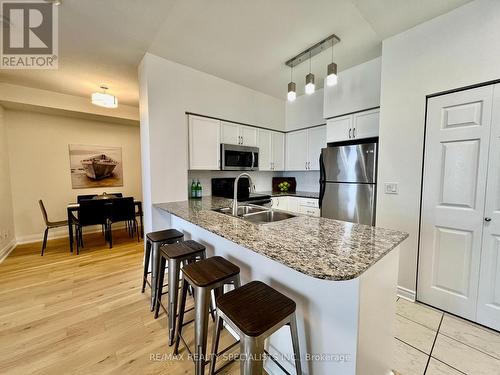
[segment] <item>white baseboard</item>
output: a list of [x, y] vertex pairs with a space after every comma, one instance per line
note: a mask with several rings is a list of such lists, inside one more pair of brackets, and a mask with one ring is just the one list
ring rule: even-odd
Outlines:
[[405, 299], [409, 301], [414, 302], [416, 301], [416, 292], [413, 290], [408, 289], [400, 286], [398, 286], [397, 289], [397, 295], [401, 298]]
[[16, 240], [17, 239], [12, 239], [8, 244], [1, 249], [0, 250], [0, 263], [2, 263], [17, 245]]

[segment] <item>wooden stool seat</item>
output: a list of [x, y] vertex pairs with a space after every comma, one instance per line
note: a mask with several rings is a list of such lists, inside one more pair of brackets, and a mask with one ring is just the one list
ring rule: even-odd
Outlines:
[[168, 230], [163, 230], [159, 231], [151, 232], [147, 234], [147, 239], [148, 239], [153, 242], [158, 242], [162, 243], [168, 241], [173, 241], [177, 239], [181, 240], [184, 236], [183, 233], [175, 229], [166, 229]]
[[292, 300], [269, 286], [259, 281], [253, 281], [235, 290], [229, 292], [219, 297], [216, 302], [217, 307], [247, 336], [255, 337], [261, 335], [296, 311], [296, 303]]
[[179, 259], [189, 257], [193, 254], [203, 251], [206, 249], [203, 245], [193, 240], [186, 240], [188, 241], [178, 242], [173, 244], [163, 245], [160, 250], [163, 255], [169, 259]]
[[296, 317], [296, 305], [294, 301], [260, 281], [254, 281], [216, 298], [217, 311], [214, 329], [209, 375], [216, 375], [216, 366], [220, 333], [225, 322], [240, 338], [240, 375], [262, 375], [264, 366], [265, 340], [287, 324], [290, 328], [296, 375], [302, 375], [302, 371]]
[[239, 274], [240, 270], [239, 267], [230, 262], [224, 258], [219, 256], [214, 256], [203, 261], [191, 264], [183, 268], [183, 273], [185, 277], [189, 279], [194, 286], [205, 287], [218, 283], [223, 280], [230, 278]]

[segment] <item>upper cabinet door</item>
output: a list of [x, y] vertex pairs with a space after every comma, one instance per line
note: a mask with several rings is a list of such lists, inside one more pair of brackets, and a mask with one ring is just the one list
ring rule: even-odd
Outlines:
[[312, 128], [308, 130], [308, 170], [320, 170], [319, 159], [322, 148], [326, 147], [326, 126], [319, 126], [321, 127]]
[[241, 144], [247, 146], [256, 147], [257, 145], [257, 135], [258, 131], [257, 128], [244, 126], [239, 126], [239, 133], [241, 141]]
[[221, 122], [221, 143], [228, 144], [234, 144], [236, 145], [241, 144], [241, 140], [239, 132], [239, 125], [234, 123], [226, 122], [222, 121], [224, 122]]
[[220, 121], [212, 119], [194, 116], [188, 116], [189, 126], [189, 168], [192, 170], [216, 170], [220, 169]]
[[343, 141], [347, 140], [352, 139], [352, 125], [353, 119], [352, 115], [349, 115], [327, 120], [326, 137], [327, 143]]
[[276, 171], [281, 171], [285, 170], [285, 134], [278, 132], [271, 132], [272, 152], [272, 169]]
[[259, 129], [258, 132], [258, 137], [259, 159], [259, 171], [267, 171], [272, 170], [273, 165], [272, 164], [273, 158], [272, 151], [271, 136], [271, 132], [267, 130]]
[[379, 116], [380, 112], [379, 109], [375, 109], [354, 114], [353, 117], [353, 123], [352, 134], [353, 138], [359, 139], [375, 137], [378, 137], [379, 133]]
[[286, 135], [286, 170], [293, 171], [298, 171], [307, 170], [308, 155], [307, 148], [307, 130], [300, 130], [302, 131], [291, 132]]

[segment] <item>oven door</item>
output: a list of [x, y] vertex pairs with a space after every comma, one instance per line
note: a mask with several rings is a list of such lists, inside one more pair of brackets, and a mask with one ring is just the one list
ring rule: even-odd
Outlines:
[[223, 170], [246, 171], [258, 170], [259, 162], [258, 158], [259, 154], [259, 149], [255, 147], [242, 146], [226, 144], [221, 144], [221, 155], [222, 159], [221, 168]]

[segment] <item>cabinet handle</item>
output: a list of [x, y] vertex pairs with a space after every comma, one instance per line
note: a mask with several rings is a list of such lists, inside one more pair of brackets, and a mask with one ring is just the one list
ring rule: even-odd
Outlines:
[[353, 128], [353, 138], [355, 138], [356, 137], [355, 132], [356, 132], [356, 128]]
[[484, 221], [485, 220], [487, 222], [491, 222], [492, 219], [489, 217], [485, 217]]
[[352, 129], [350, 127], [349, 132], [349, 139], [351, 139], [351, 133]]

